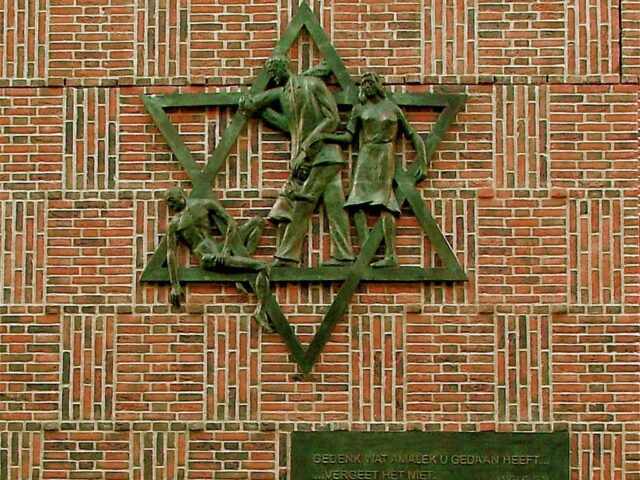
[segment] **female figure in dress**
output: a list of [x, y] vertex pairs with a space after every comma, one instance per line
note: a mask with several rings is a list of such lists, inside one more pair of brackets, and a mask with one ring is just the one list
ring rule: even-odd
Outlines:
[[426, 152], [424, 142], [410, 124], [401, 109], [389, 98], [383, 89], [380, 76], [373, 72], [366, 72], [363, 77], [359, 91], [360, 105], [355, 106], [346, 127], [352, 139], [356, 135], [359, 140], [359, 150], [350, 194], [345, 206], [356, 210], [356, 217], [364, 215], [365, 210], [372, 210], [381, 216], [384, 234], [385, 250], [383, 259], [372, 263], [371, 267], [391, 267], [399, 265], [395, 250], [395, 238], [396, 234], [395, 219], [401, 212], [393, 190], [393, 182], [396, 164], [395, 159], [395, 142], [400, 129], [415, 146], [418, 166], [416, 173], [418, 181], [423, 180], [426, 167]]

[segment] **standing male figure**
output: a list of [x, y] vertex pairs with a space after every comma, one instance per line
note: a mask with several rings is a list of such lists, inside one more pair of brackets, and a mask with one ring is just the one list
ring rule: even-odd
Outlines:
[[311, 75], [298, 75], [291, 72], [288, 59], [282, 56], [274, 56], [267, 61], [266, 67], [278, 87], [252, 97], [243, 98], [239, 106], [248, 116], [275, 103], [280, 103], [282, 114], [269, 109], [269, 115], [262, 115], [270, 123], [290, 133], [292, 154], [291, 166], [291, 177], [304, 182], [298, 191], [292, 193], [293, 200], [290, 218], [276, 252], [276, 265], [298, 265], [301, 260], [302, 248], [310, 219], [318, 204], [322, 202], [329, 223], [331, 244], [331, 260], [324, 265], [342, 265], [351, 263], [354, 259], [349, 233], [349, 220], [344, 208], [344, 197], [340, 175], [341, 169], [346, 162], [340, 146], [336, 143], [340, 136], [335, 134], [339, 121], [338, 109], [333, 97], [322, 80]]

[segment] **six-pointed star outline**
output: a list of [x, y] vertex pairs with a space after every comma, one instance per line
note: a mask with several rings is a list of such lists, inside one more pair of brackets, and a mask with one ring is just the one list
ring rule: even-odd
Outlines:
[[[406, 170], [398, 164], [395, 176], [395, 195], [400, 206], [407, 202], [444, 266], [433, 268], [424, 268], [411, 266], [376, 269], [369, 266], [383, 238], [382, 226], [380, 220], [370, 232], [363, 224], [355, 224], [361, 247], [360, 253], [352, 266], [307, 268], [273, 267], [270, 276], [272, 282], [287, 281], [343, 281], [333, 302], [328, 309], [313, 339], [306, 349], [302, 345], [273, 295], [269, 294], [264, 306], [276, 332], [280, 335], [304, 375], [310, 372], [338, 322], [345, 312], [361, 281], [404, 282], [421, 281], [466, 281], [466, 274], [416, 188], [415, 171], [417, 166], [413, 164]], [[186, 172], [193, 185], [191, 196], [203, 198], [213, 195], [212, 186], [215, 177], [224, 164], [247, 120], [241, 112], [237, 112], [221, 137], [217, 147], [202, 170], [198, 166], [165, 109], [181, 107], [237, 106], [242, 94], [233, 92], [193, 94], [143, 95], [143, 102], [168, 145]], [[273, 55], [283, 55], [287, 53], [305, 27], [342, 89], [335, 97], [339, 105], [354, 105], [357, 101], [357, 88], [346, 68], [315, 16], [306, 3], [302, 2], [284, 34], [275, 46]], [[425, 138], [427, 163], [433, 158], [437, 147], [466, 101], [466, 94], [396, 93], [391, 97], [400, 106], [427, 107], [441, 110], [432, 130]], [[256, 272], [214, 272], [195, 267], [179, 268], [179, 279], [183, 282], [243, 282], [254, 289]], [[166, 243], [162, 240], [141, 276], [140, 281], [169, 282], [166, 264]], [[249, 94], [254, 95], [265, 90], [271, 77], [264, 67], [250, 89]], [[230, 247], [235, 255], [248, 255], [243, 245], [236, 239], [232, 239]], [[225, 224], [217, 224], [220, 231], [226, 231]]]

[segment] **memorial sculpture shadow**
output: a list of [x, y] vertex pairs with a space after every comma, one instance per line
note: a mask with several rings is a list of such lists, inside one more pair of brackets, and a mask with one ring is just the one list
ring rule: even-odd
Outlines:
[[[442, 267], [395, 266], [395, 262], [374, 266], [370, 265], [389, 227], [383, 216], [370, 231], [360, 216], [356, 215], [356, 226], [361, 249], [355, 261], [316, 267], [297, 267], [286, 261], [268, 268], [269, 282], [342, 282], [340, 289], [329, 307], [310, 344], [305, 348], [299, 340], [265, 281], [262, 266], [257, 263], [246, 269], [239, 268], [254, 254], [236, 233], [226, 237], [220, 254], [209, 252], [209, 268], [197, 267], [169, 268], [167, 241], [162, 240], [139, 279], [145, 282], [171, 282], [172, 278], [180, 282], [239, 282], [259, 295], [260, 315], [269, 320], [258, 321], [266, 328], [272, 327], [284, 341], [303, 375], [310, 372], [361, 282], [401, 282], [464, 281], [468, 278], [416, 187], [443, 137], [466, 102], [466, 94], [396, 93], [389, 96], [389, 101], [399, 107], [405, 106], [434, 109], [440, 112], [431, 132], [424, 137], [422, 161], [414, 161], [406, 170], [401, 164], [395, 165], [393, 176], [393, 192], [398, 210], [407, 204], [441, 261]], [[173, 153], [187, 173], [193, 188], [185, 203], [203, 203], [194, 200], [216, 200], [212, 188], [213, 182], [250, 117], [241, 93], [223, 92], [219, 93], [143, 95], [144, 105]], [[173, 108], [196, 107], [241, 106], [224, 132], [215, 150], [201, 170], [166, 112]], [[302, 2], [284, 34], [275, 46], [272, 58], [285, 56], [304, 28], [309, 34], [326, 61], [325, 71], [333, 73], [341, 90], [334, 95], [337, 106], [359, 106], [358, 89], [315, 16], [306, 3]], [[264, 67], [247, 94], [256, 99], [266, 91], [274, 73]], [[260, 112], [261, 119], [285, 131], [291, 128], [273, 110], [267, 108]], [[211, 223], [223, 234], [230, 232], [229, 215], [219, 212], [211, 217]], [[172, 290], [172, 301], [179, 298], [181, 292]], [[224, 255], [238, 260], [225, 263]]]

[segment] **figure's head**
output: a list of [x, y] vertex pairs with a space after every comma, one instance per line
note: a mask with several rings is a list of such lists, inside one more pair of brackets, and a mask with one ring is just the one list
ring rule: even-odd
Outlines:
[[278, 85], [284, 84], [288, 79], [290, 75], [290, 67], [289, 60], [285, 56], [277, 55], [268, 59], [266, 63], [266, 67], [268, 72], [274, 80]]
[[368, 99], [375, 98], [376, 96], [384, 98], [386, 95], [382, 86], [382, 79], [376, 72], [368, 71], [362, 77], [359, 92], [359, 98], [361, 102], [365, 102]]
[[180, 211], [185, 208], [186, 204], [186, 197], [185, 193], [181, 188], [176, 186], [168, 189], [165, 193], [164, 198], [169, 208], [175, 211]]

